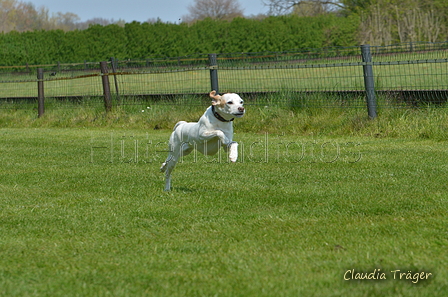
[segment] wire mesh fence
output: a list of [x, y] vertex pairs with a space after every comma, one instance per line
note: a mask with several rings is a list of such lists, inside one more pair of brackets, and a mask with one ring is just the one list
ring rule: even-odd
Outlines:
[[[107, 63], [107, 73], [102, 73], [99, 62], [89, 62], [65, 64], [59, 62], [52, 65], [31, 65], [8, 67], [0, 67], [0, 108], [16, 108], [17, 102], [35, 102], [38, 96], [37, 81], [44, 81], [44, 96], [55, 100], [78, 102], [86, 105], [93, 104], [104, 96], [102, 80], [105, 74], [109, 81], [113, 104], [140, 104], [139, 101], [156, 100], [162, 104], [171, 104], [169, 98], [190, 96], [203, 96], [209, 92], [211, 88], [219, 86], [220, 93], [233, 92], [243, 94], [252, 103], [269, 100], [270, 104], [279, 104], [293, 106], [326, 107], [366, 107], [366, 92], [364, 66], [369, 65], [373, 67], [374, 90], [380, 107], [426, 106], [431, 105], [441, 107], [447, 106], [448, 92], [448, 42], [443, 43], [413, 43], [382, 47], [371, 47], [372, 59], [370, 63], [364, 61], [359, 47], [335, 48], [280, 52], [244, 53], [216, 54], [215, 63], [211, 63], [210, 54], [199, 54], [183, 57], [118, 61], [112, 58]], [[38, 68], [43, 69], [44, 77], [38, 80], [36, 75]], [[217, 82], [211, 81], [211, 71], [215, 71]], [[187, 100], [188, 104], [193, 104], [194, 100]]]

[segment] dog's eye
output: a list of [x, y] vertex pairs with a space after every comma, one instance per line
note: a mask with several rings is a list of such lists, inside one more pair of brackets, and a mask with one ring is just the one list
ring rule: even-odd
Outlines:
[[232, 105], [233, 103], [234, 102], [230, 101], [226, 103], [229, 105]]

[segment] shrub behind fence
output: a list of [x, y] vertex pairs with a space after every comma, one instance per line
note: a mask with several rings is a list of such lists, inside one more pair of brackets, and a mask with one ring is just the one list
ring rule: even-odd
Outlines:
[[[275, 93], [281, 93], [274, 103], [298, 107], [369, 107], [369, 116], [376, 117], [376, 100], [379, 107], [398, 107], [409, 106], [416, 107], [429, 105], [446, 106], [448, 95], [447, 83], [448, 79], [448, 42], [444, 43], [415, 43], [384, 47], [375, 47], [363, 46], [363, 53], [359, 47], [337, 48], [303, 51], [225, 54], [201, 54], [184, 57], [119, 61], [112, 58], [106, 62], [44, 65], [0, 67], [0, 108], [8, 108], [8, 102], [16, 102], [20, 100], [37, 100], [38, 94], [42, 97], [88, 103], [93, 98], [104, 98], [105, 110], [110, 110], [113, 105], [124, 104], [136, 104], [135, 101], [157, 99], [162, 103], [168, 104], [172, 101], [163, 99], [189, 94], [203, 96], [213, 89], [217, 89], [220, 93], [233, 92], [242, 94], [250, 99], [249, 103], [256, 104], [259, 99]], [[36, 78], [38, 68], [42, 76]]]

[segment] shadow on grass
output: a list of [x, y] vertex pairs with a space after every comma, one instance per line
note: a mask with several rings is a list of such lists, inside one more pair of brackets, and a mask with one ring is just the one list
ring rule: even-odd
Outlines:
[[196, 188], [181, 187], [183, 186], [179, 187], [172, 187], [171, 192], [181, 192], [185, 193], [187, 192], [189, 193], [198, 192], [198, 189]]

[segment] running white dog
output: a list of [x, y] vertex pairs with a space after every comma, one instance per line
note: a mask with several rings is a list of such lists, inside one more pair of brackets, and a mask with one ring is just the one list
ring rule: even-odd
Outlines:
[[213, 155], [217, 153], [221, 146], [229, 153], [229, 158], [231, 162], [236, 162], [238, 155], [238, 143], [233, 142], [233, 121], [235, 117], [240, 118], [245, 114], [245, 109], [243, 106], [243, 101], [239, 95], [232, 93], [228, 93], [221, 96], [216, 94], [216, 91], [212, 91], [209, 96], [213, 99], [212, 104], [205, 112], [198, 122], [188, 123], [182, 120], [176, 124], [170, 137], [169, 144], [169, 154], [165, 162], [162, 164], [161, 171], [165, 173], [165, 191], [171, 191], [171, 173], [180, 158], [187, 155], [196, 149], [205, 155]]

